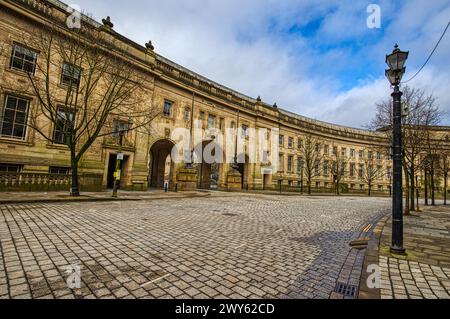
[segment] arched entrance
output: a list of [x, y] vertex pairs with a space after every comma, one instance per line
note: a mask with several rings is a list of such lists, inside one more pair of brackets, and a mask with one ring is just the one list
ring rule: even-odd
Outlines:
[[[199, 158], [202, 153], [202, 162], [197, 165], [198, 172], [197, 175], [197, 188], [202, 189], [217, 189], [219, 184], [219, 180], [221, 175], [222, 164], [224, 157], [223, 150], [212, 140], [204, 141], [195, 148], [196, 157]], [[207, 150], [207, 154], [211, 154], [216, 161], [212, 163], [211, 159], [205, 159], [204, 154], [205, 148]], [[222, 152], [222, 156], [216, 156], [216, 152]]]
[[[249, 157], [246, 155], [242, 154], [238, 155], [238, 161], [242, 163], [238, 163], [237, 167], [237, 171], [241, 174], [241, 189], [244, 190], [248, 190], [249, 186], [249, 170], [250, 172], [249, 165]], [[245, 159], [243, 164], [243, 159]]]
[[162, 139], [155, 142], [152, 146], [150, 150], [150, 161], [149, 165], [150, 171], [148, 185], [149, 183], [149, 187], [156, 188], [164, 188], [164, 183], [169, 181], [169, 187], [173, 187], [170, 183], [173, 179], [174, 169], [174, 163], [171, 157], [171, 153], [172, 149], [175, 144], [171, 141], [167, 139]]

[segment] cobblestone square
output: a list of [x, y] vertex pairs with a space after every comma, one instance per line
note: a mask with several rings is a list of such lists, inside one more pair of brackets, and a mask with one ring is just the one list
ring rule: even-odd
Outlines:
[[[312, 197], [217, 193], [207, 198], [166, 199], [146, 201], [13, 204], [0, 206], [0, 298], [345, 298], [334, 292], [337, 281], [358, 286], [364, 253], [348, 246], [350, 241], [359, 238], [362, 229], [389, 211], [389, 200], [384, 198]], [[68, 289], [68, 265], [79, 265], [81, 270], [81, 288]]]

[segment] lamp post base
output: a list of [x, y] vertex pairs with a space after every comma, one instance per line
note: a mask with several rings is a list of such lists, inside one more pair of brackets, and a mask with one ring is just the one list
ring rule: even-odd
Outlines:
[[391, 246], [390, 248], [390, 252], [394, 254], [401, 255], [406, 255], [406, 251], [405, 249], [401, 247]]

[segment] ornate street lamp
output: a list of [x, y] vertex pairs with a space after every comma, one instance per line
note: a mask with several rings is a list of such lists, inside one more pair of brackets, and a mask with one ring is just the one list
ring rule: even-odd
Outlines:
[[402, 118], [401, 97], [403, 93], [399, 90], [399, 86], [406, 69], [404, 66], [410, 52], [401, 51], [396, 44], [392, 53], [386, 56], [386, 62], [389, 67], [386, 71], [386, 75], [391, 85], [395, 88], [392, 94], [393, 100], [393, 185], [392, 208], [392, 239], [391, 252], [404, 255], [405, 251], [403, 247], [403, 219], [402, 186]]

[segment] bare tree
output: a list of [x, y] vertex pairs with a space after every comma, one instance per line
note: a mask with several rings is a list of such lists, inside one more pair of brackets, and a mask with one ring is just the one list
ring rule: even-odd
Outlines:
[[345, 156], [342, 156], [342, 149], [340, 153], [336, 146], [333, 146], [333, 159], [331, 167], [331, 172], [336, 193], [338, 196], [340, 193], [340, 185], [342, 180], [345, 176], [346, 173], [347, 161]]
[[426, 148], [425, 163], [423, 166], [427, 173], [430, 179], [429, 183], [431, 195], [431, 205], [435, 207], [435, 191], [437, 179], [440, 172], [440, 166], [442, 163], [440, 159], [444, 151], [443, 148], [443, 140], [439, 138], [436, 133], [430, 130], [427, 130], [426, 144]]
[[443, 179], [443, 185], [444, 205], [447, 205], [447, 196], [448, 180], [450, 169], [450, 151], [446, 150], [441, 153], [440, 160], [440, 168], [442, 173]]
[[319, 139], [315, 137], [310, 134], [307, 134], [299, 150], [300, 150], [301, 156], [303, 160], [303, 164], [307, 185], [308, 194], [311, 194], [312, 182], [315, 176], [319, 175], [322, 170], [321, 165], [323, 156], [321, 150], [321, 143]]
[[152, 96], [145, 84], [147, 79], [144, 70], [137, 67], [129, 61], [125, 52], [121, 53], [113, 39], [106, 39], [103, 32], [98, 28], [90, 27], [79, 29], [60, 29], [56, 27], [34, 29], [31, 35], [25, 35], [28, 45], [40, 53], [36, 63], [36, 73], [28, 76], [31, 92], [37, 99], [36, 108], [31, 111], [29, 125], [44, 138], [54, 144], [66, 145], [70, 151], [71, 170], [72, 174], [71, 195], [76, 197], [80, 195], [78, 169], [79, 163], [85, 153], [99, 137], [113, 134], [118, 135], [119, 131], [127, 134], [131, 131], [149, 127], [149, 123], [159, 114], [152, 105], [144, 105], [143, 96]]
[[363, 165], [362, 180], [368, 184], [368, 196], [371, 196], [373, 187], [375, 181], [380, 178], [380, 177], [383, 172], [383, 167], [379, 164], [378, 160], [374, 154], [378, 151], [374, 148], [364, 150], [365, 155], [363, 161]]
[[[423, 157], [421, 155], [427, 148], [427, 138], [430, 127], [439, 123], [441, 114], [434, 95], [428, 94], [423, 90], [406, 86], [403, 89], [403, 104], [405, 108], [403, 111], [402, 121], [403, 127], [402, 133], [403, 143], [403, 168], [405, 172], [405, 176], [408, 196], [410, 198], [407, 202], [409, 203], [408, 209], [415, 210], [414, 196], [415, 188], [415, 178], [417, 174], [417, 169], [421, 164], [420, 162]], [[371, 122], [369, 128], [380, 130], [385, 132], [387, 137], [392, 145], [392, 133], [393, 113], [392, 100], [390, 99], [377, 104], [377, 111], [375, 117]]]

